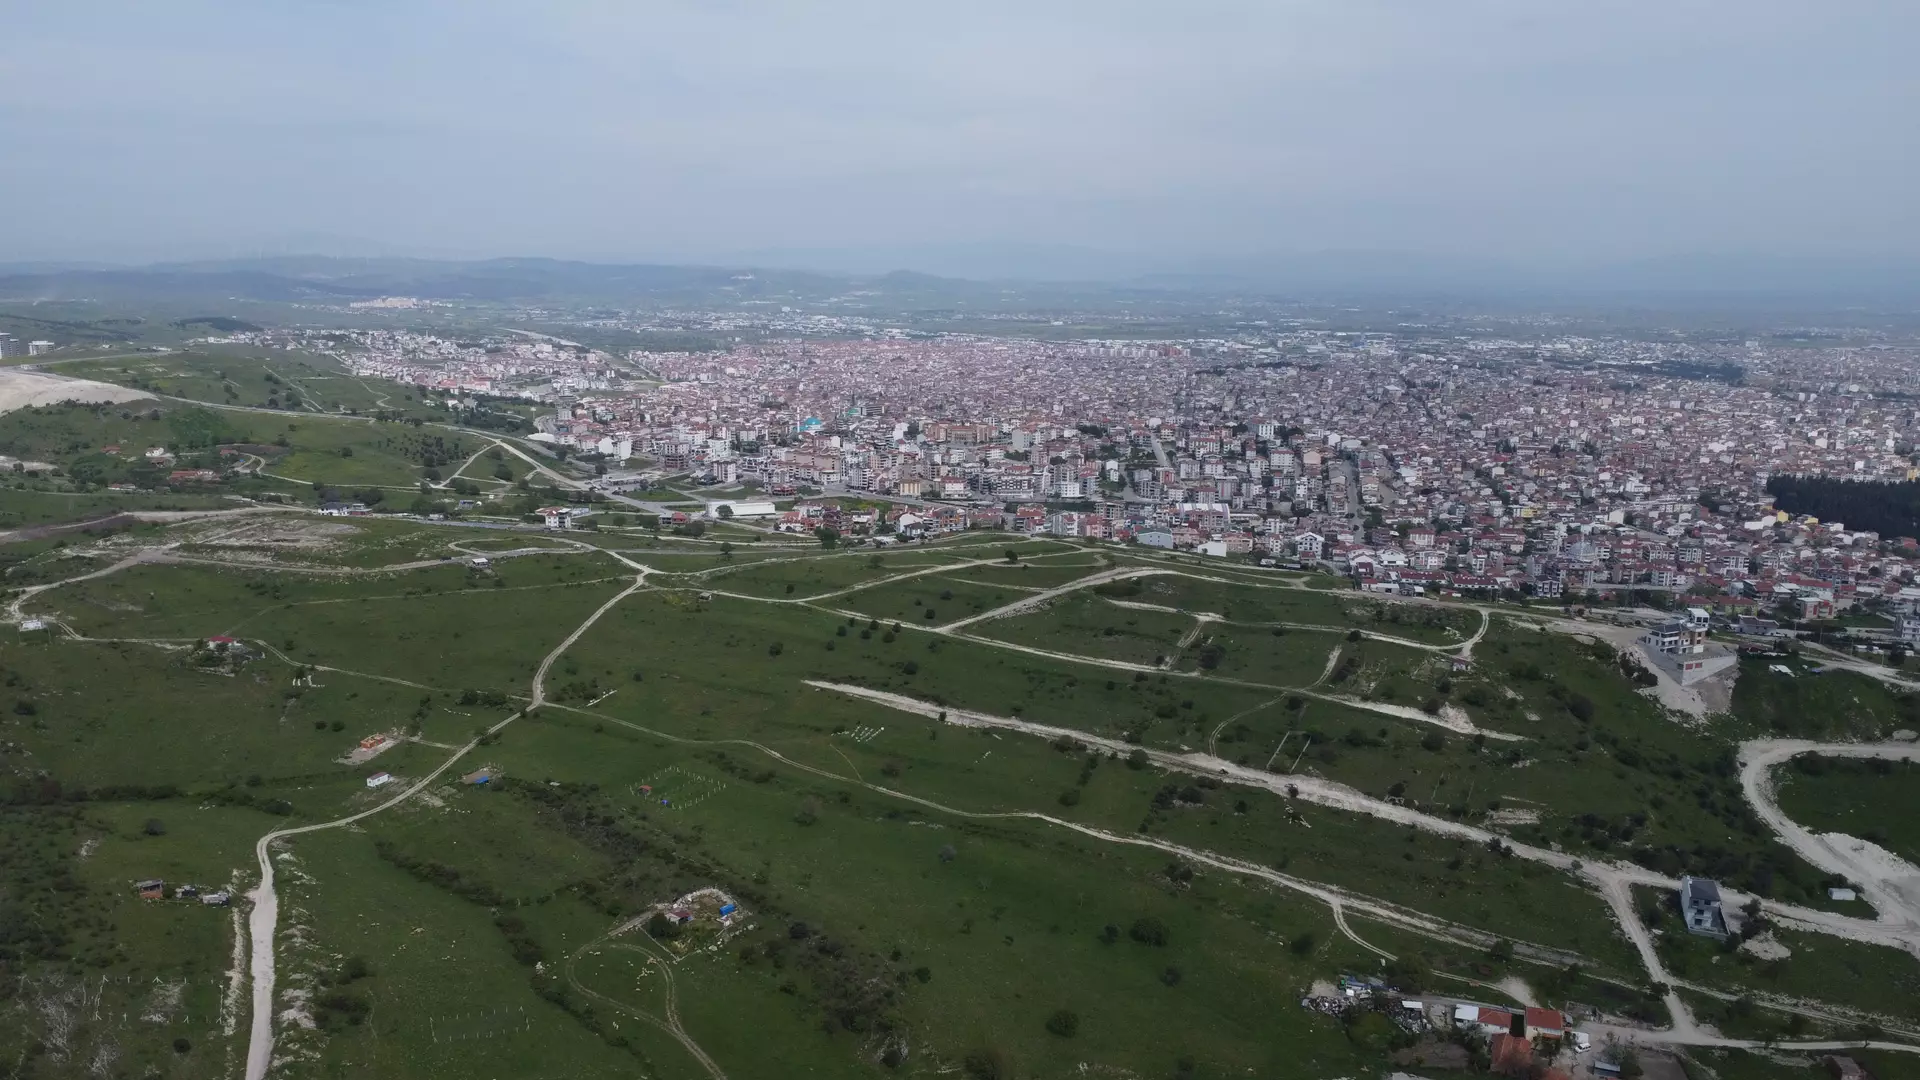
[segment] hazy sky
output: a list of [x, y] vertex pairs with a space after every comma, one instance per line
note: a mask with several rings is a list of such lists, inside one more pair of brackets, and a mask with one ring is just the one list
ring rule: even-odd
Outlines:
[[0, 258], [140, 258], [332, 248], [394, 253], [680, 259], [761, 250], [1041, 244], [1176, 256], [1354, 248], [1562, 261], [1671, 253], [1904, 254], [1919, 252], [1920, 4], [1912, 0], [1158, 0], [663, 2], [656, 0], [283, 0], [212, 3], [193, 0], [7, 3], [0, 57]]

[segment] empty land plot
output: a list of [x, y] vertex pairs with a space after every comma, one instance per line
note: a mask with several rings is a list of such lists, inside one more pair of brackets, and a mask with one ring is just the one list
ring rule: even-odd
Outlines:
[[770, 598], [804, 598], [856, 587], [900, 574], [956, 562], [943, 552], [902, 552], [879, 555], [816, 556], [766, 561], [737, 569], [717, 571], [704, 576], [705, 583], [716, 590]]
[[1634, 893], [1643, 921], [1664, 932], [1655, 939], [1663, 962], [1676, 978], [1734, 990], [1743, 988], [1792, 998], [1817, 1000], [1911, 1020], [1920, 1019], [1920, 960], [1900, 949], [1847, 940], [1843, 937], [1775, 928], [1771, 934], [1790, 951], [1785, 958], [1765, 961], [1743, 951], [1730, 952], [1719, 943], [1684, 931], [1672, 893], [1635, 886]]
[[1779, 771], [1779, 803], [1793, 821], [1816, 833], [1838, 832], [1873, 842], [1920, 867], [1920, 766], [1911, 761], [1835, 758], [1804, 754]]
[[[424, 856], [411, 849], [396, 852], [409, 866], [382, 857], [378, 844], [389, 837], [388, 815], [381, 816], [369, 832], [336, 830], [299, 838], [285, 846], [291, 855], [280, 883], [282, 910], [303, 913], [303, 934], [279, 952], [279, 984], [313, 988], [305, 1007], [318, 1029], [285, 1022], [276, 1025], [276, 1053], [310, 1056], [331, 1075], [427, 1077], [492, 1069], [524, 1077], [553, 1077], [554, 1060], [566, 1060], [565, 1074], [608, 1079], [633, 1076], [640, 1063], [631, 1051], [611, 1045], [538, 989], [532, 964], [543, 959], [550, 964], [606, 925], [566, 897], [524, 911], [510, 907], [512, 934], [485, 901], [495, 885], [513, 896], [550, 891], [567, 879], [521, 857], [565, 838], [521, 839], [509, 832], [484, 867], [473, 864], [484, 839], [452, 836]], [[501, 864], [521, 864], [540, 878], [494, 880], [488, 873]], [[363, 959], [367, 975], [343, 980], [347, 960]]]
[[238, 349], [214, 346], [155, 357], [105, 359], [61, 364], [60, 373], [117, 383], [172, 396], [210, 403], [320, 412], [385, 412], [432, 416], [436, 411], [415, 400], [413, 388], [372, 378], [355, 378], [333, 357], [314, 353], [285, 352], [267, 356]]
[[1884, 739], [1898, 728], [1920, 728], [1920, 696], [1901, 692], [1883, 682], [1856, 672], [1830, 669], [1816, 674], [1802, 667], [1799, 675], [1784, 675], [1770, 669], [1774, 662], [1760, 657], [1743, 658], [1733, 692], [1732, 711], [1744, 734], [1799, 738]]
[[1105, 563], [1074, 555], [1065, 555], [1037, 561], [1024, 560], [1016, 563], [1008, 563], [1002, 560], [967, 568], [958, 575], [983, 584], [1004, 584], [1030, 589], [1045, 589], [1058, 587], [1109, 568]]
[[0, 490], [0, 530], [70, 522], [83, 522], [137, 510], [203, 510], [228, 508], [235, 505], [233, 501], [214, 494], [172, 494], [156, 492], [93, 492], [87, 493], [14, 488]]
[[84, 636], [185, 639], [230, 633], [252, 615], [282, 604], [323, 600], [350, 600], [401, 593], [408, 589], [460, 587], [467, 576], [464, 568], [448, 566], [394, 574], [348, 575], [301, 574], [191, 565], [147, 565], [132, 566], [103, 577], [60, 586], [31, 598], [25, 606], [29, 614], [56, 617]]
[[972, 584], [948, 575], [925, 575], [902, 581], [877, 584], [823, 602], [826, 606], [853, 611], [884, 621], [939, 626], [984, 613], [1028, 597], [1030, 593], [998, 586]]
[[232, 554], [296, 565], [330, 566], [370, 569], [452, 556], [449, 542], [463, 537], [467, 531], [432, 526], [411, 519], [353, 518], [318, 518], [309, 514], [255, 515], [233, 520], [214, 520], [176, 527], [175, 535], [187, 540], [177, 550], [183, 554], [223, 556]]
[[[1349, 945], [1332, 944], [1324, 955], [1301, 959], [1283, 944], [1304, 931], [1332, 941], [1332, 922], [1320, 905], [1207, 871], [1179, 889], [1166, 887], [1164, 854], [1116, 847], [1035, 822], [972, 822], [771, 763], [771, 777], [740, 782], [687, 815], [701, 824], [706, 879], [730, 886], [752, 873], [758, 928], [732, 943], [718, 963], [680, 964], [682, 1020], [723, 1066], [756, 1073], [786, 1052], [810, 1062], [825, 1044], [807, 1028], [848, 988], [897, 971], [909, 974], [894, 1006], [911, 1029], [947, 1032], [928, 1057], [945, 1062], [986, 1044], [1043, 1073], [1071, 1067], [1086, 1054], [1047, 1035], [1043, 1021], [1059, 1007], [1076, 1007], [1086, 1032], [1099, 1033], [1101, 1060], [1142, 1072], [1172, 1051], [1163, 1032], [1140, 1027], [1172, 1018], [1195, 1035], [1190, 1053], [1234, 1070], [1275, 1068], [1288, 1052], [1332, 1067], [1349, 1053], [1336, 1028], [1288, 1011], [1275, 1021], [1269, 1002], [1294, 998], [1319, 965], [1357, 960]], [[536, 748], [548, 768], [576, 783], [597, 785], [619, 827], [639, 833], [673, 818], [628, 789], [641, 768], [703, 756], [699, 751], [667, 747], [630, 751], [610, 727], [602, 738], [570, 734], [564, 763], [553, 750]], [[794, 980], [792, 999], [757, 1016], [758, 1041], [746, 1037], [739, 1002], [767, 1003], [782, 980]], [[589, 970], [594, 988], [650, 1001], [639, 978], [619, 986], [616, 967]], [[1147, 917], [1166, 927], [1165, 945], [1128, 941], [1124, 929]], [[807, 959], [824, 938], [848, 963], [823, 967]], [[1143, 991], [1169, 989], [1161, 979], [1169, 966], [1181, 969], [1174, 993], [1148, 997]], [[1107, 923], [1120, 926], [1118, 942], [1102, 942]], [[1142, 987], [1142, 995], [1113, 995], [1115, 985]], [[551, 724], [540, 729], [539, 742], [561, 736]], [[758, 768], [750, 750], [728, 755]], [[1010, 950], [1019, 956], [1017, 969], [1002, 961]], [[856, 1012], [869, 1007], [857, 1000], [842, 1003]]]
[[535, 471], [534, 466], [524, 460], [497, 447], [492, 447], [463, 461], [453, 477], [468, 479], [481, 483], [514, 484]]
[[1351, 628], [1437, 644], [1462, 642], [1478, 626], [1478, 614], [1468, 611], [1385, 601], [1353, 593], [1339, 594], [1296, 589], [1233, 584], [1174, 576], [1159, 576], [1143, 579], [1139, 601], [1217, 614], [1232, 622], [1255, 624], [1276, 623]]
[[38, 768], [69, 787], [190, 787], [199, 782], [299, 776], [335, 771], [335, 762], [364, 734], [403, 722], [406, 711], [386, 688], [334, 680], [325, 688], [292, 692], [294, 669], [271, 658], [218, 667], [203, 666], [193, 654], [138, 645], [119, 646], [60, 641], [14, 652], [7, 664], [11, 707], [8, 739]]
[[[540, 659], [622, 586], [618, 580], [588, 584], [557, 585], [521, 590], [505, 601], [486, 588], [276, 608], [246, 622], [245, 633], [268, 641], [295, 660], [415, 681], [448, 689], [491, 689], [524, 694]], [[549, 691], [568, 682], [569, 674], [562, 665], [549, 674]]]
[[[1015, 714], [1112, 736], [1134, 732], [1153, 745], [1174, 745], [1181, 739], [1203, 738], [1206, 726], [1269, 698], [1269, 692], [1171, 677], [1141, 675], [1011, 651], [988, 644], [907, 629], [895, 632], [887, 622], [834, 615], [795, 605], [770, 605], [718, 597], [701, 606], [682, 594], [640, 594], [620, 604], [566, 655], [579, 663], [582, 678], [630, 682], [637, 673], [643, 685], [610, 698], [603, 707], [653, 727], [670, 719], [696, 733], [717, 730], [721, 722], [758, 723], [792, 709], [814, 709], [819, 695], [798, 692], [804, 679], [850, 682], [992, 713]], [[641, 702], [661, 702], [649, 721]]]
[[1308, 686], [1319, 680], [1334, 649], [1347, 645], [1342, 635], [1320, 631], [1285, 630], [1279, 631], [1208, 621], [1183, 657], [1184, 668], [1207, 670], [1226, 676], [1282, 686]]
[[1360, 661], [1359, 671], [1349, 680], [1349, 689], [1358, 690], [1374, 700], [1403, 705], [1419, 706], [1446, 701], [1437, 689], [1449, 676], [1451, 666], [1444, 656], [1390, 642], [1364, 639], [1360, 642], [1344, 643], [1353, 656]]
[[491, 573], [478, 573], [460, 563], [444, 562], [423, 568], [389, 573], [335, 574], [220, 568], [203, 565], [136, 565], [102, 577], [66, 584], [33, 597], [26, 605], [27, 613], [56, 618], [85, 636], [180, 639], [254, 633], [251, 620], [278, 608], [460, 592], [477, 588], [560, 585], [623, 576], [629, 572], [606, 556], [538, 556], [518, 557]]
[[[76, 992], [84, 968], [88, 1009], [70, 1014], [73, 1024], [55, 1030], [73, 1055], [89, 1061], [104, 1051], [133, 1075], [183, 1075], [175, 1038], [188, 1039], [200, 1060], [223, 1054], [219, 1018], [234, 925], [229, 911], [187, 899], [140, 900], [129, 884], [151, 878], [216, 887], [229, 883], [236, 868], [247, 864], [254, 838], [275, 818], [249, 810], [168, 799], [10, 806], [0, 811], [0, 859], [9, 896], [9, 947], [20, 951], [8, 964], [15, 991], [30, 999]], [[43, 1020], [62, 1021], [56, 1004], [53, 1014], [23, 1012], [0, 1030], [0, 1052], [13, 1062], [42, 1056], [29, 1050], [48, 1031]]]
[[968, 634], [1054, 651], [1153, 666], [1180, 653], [1180, 641], [1196, 627], [1194, 618], [1160, 611], [1120, 608], [1088, 591], [1056, 597], [1042, 606], [1008, 618], [990, 620], [969, 626]]
[[535, 549], [559, 552], [576, 551], [573, 545], [540, 532], [528, 531], [515, 531], [504, 533], [476, 533], [471, 530], [462, 530], [467, 534], [456, 538], [459, 548], [482, 555], [507, 551]]
[[455, 470], [464, 459], [484, 444], [481, 436], [397, 425], [311, 418], [298, 421], [291, 452], [272, 464], [268, 472], [296, 480], [346, 488], [366, 485], [413, 487], [423, 480], [437, 480]]

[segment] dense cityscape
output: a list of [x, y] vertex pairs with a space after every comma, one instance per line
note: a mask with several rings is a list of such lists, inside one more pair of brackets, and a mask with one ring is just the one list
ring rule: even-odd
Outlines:
[[1778, 508], [1766, 484], [1776, 474], [1893, 482], [1913, 479], [1920, 407], [1902, 390], [1917, 350], [1907, 343], [1809, 344], [1786, 333], [1720, 345], [1564, 336], [1534, 340], [1290, 329], [1268, 335], [1186, 341], [1038, 340], [902, 333], [777, 338], [710, 352], [611, 351], [522, 335], [463, 342], [403, 331], [256, 333], [246, 342], [333, 350], [360, 373], [423, 386], [456, 406], [475, 396], [523, 397], [552, 405], [533, 439], [611, 467], [603, 486], [619, 491], [630, 461], [781, 499], [767, 523], [800, 532], [819, 524], [818, 496], [853, 496], [891, 503], [873, 529], [919, 536], [977, 527], [1118, 541], [1286, 564], [1319, 563], [1382, 590], [1600, 599], [1623, 591], [1705, 607], [1718, 614], [1823, 619], [1867, 600], [1914, 606], [1915, 540]]

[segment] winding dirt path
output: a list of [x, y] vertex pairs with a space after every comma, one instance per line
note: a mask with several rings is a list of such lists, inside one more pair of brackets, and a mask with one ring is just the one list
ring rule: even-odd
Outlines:
[[[1816, 834], [1790, 819], [1779, 807], [1774, 776], [1775, 770], [1801, 754], [1860, 759], [1920, 760], [1920, 745], [1913, 743], [1820, 743], [1802, 740], [1770, 739], [1743, 743], [1739, 755], [1741, 784], [1748, 803], [1781, 841], [1816, 868], [1843, 875], [1858, 886], [1877, 912], [1879, 925], [1904, 934], [1906, 949], [1920, 958], [1920, 869], [1874, 844], [1840, 833]], [[1816, 930], [1825, 920], [1812, 918]]]
[[432, 772], [396, 796], [372, 808], [330, 821], [269, 832], [256, 843], [255, 852], [261, 875], [260, 883], [246, 895], [253, 905], [247, 921], [251, 943], [252, 1017], [244, 1080], [263, 1080], [272, 1061], [275, 976], [275, 936], [278, 906], [271, 847], [277, 841], [304, 834], [347, 826], [392, 808], [429, 787], [478, 745], [544, 703], [544, 680], [553, 663], [610, 609], [645, 586], [647, 572], [643, 567], [633, 583], [600, 606], [544, 658], [533, 677], [530, 705], [503, 718], [457, 750]]
[[[1546, 864], [1586, 880], [1606, 901], [1653, 982], [1673, 987], [1677, 981], [1666, 971], [1632, 900], [1633, 885], [1673, 890], [1679, 882], [1632, 864], [1579, 860], [1568, 854], [1510, 841], [1496, 833], [1379, 800], [1343, 784], [1317, 777], [1274, 774], [1200, 753], [1178, 753], [1135, 746], [1073, 729], [942, 706], [903, 695], [847, 684], [808, 680], [808, 685], [954, 725], [1016, 731], [1050, 740], [1066, 737], [1122, 755], [1143, 751], [1151, 763], [1166, 769], [1259, 788], [1350, 813], [1367, 815], [1442, 835], [1488, 845], [1496, 840], [1515, 856]], [[1867, 943], [1920, 951], [1920, 926], [1903, 918], [1864, 920], [1814, 909], [1762, 900], [1767, 915], [1784, 924]], [[1670, 1033], [1677, 1041], [1703, 1037], [1688, 1008], [1675, 989], [1662, 995], [1674, 1020]], [[1818, 744], [1755, 744], [1761, 760], [1781, 761]], [[1738, 908], [1752, 897], [1722, 888], [1726, 902]], [[1841, 745], [1838, 749], [1855, 751], [1851, 756], [1877, 756], [1870, 751], [1890, 748]], [[1897, 743], [1891, 749], [1920, 756], [1920, 747]]]

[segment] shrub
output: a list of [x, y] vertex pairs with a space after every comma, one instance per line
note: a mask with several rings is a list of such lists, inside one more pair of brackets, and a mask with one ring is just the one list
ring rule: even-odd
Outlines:
[[1072, 1010], [1061, 1009], [1056, 1011], [1046, 1020], [1045, 1027], [1048, 1032], [1056, 1036], [1064, 1038], [1071, 1038], [1076, 1034], [1079, 1026], [1079, 1017]]
[[1157, 947], [1163, 947], [1168, 943], [1169, 931], [1165, 924], [1156, 917], [1148, 916], [1136, 920], [1129, 929], [1129, 937], [1136, 942]]

